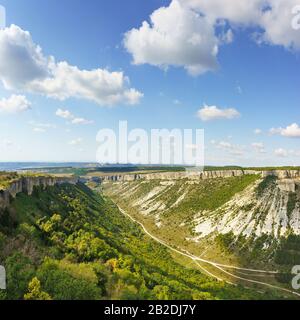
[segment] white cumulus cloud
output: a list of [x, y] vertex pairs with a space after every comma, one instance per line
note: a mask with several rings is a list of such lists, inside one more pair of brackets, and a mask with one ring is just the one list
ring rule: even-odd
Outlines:
[[64, 119], [70, 120], [72, 124], [75, 124], [86, 125], [94, 123], [94, 121], [85, 119], [86, 118], [78, 117], [77, 117], [68, 110], [59, 109], [56, 111], [56, 115]]
[[168, 7], [160, 7], [151, 14], [149, 21], [144, 21], [140, 27], [129, 30], [124, 36], [124, 45], [128, 52], [132, 55], [134, 64], [148, 64], [165, 69], [170, 66], [184, 67], [191, 75], [197, 75], [216, 69], [218, 65], [217, 58], [220, 46], [230, 43], [234, 40], [233, 31], [238, 32], [247, 28], [253, 33], [253, 39], [260, 43], [283, 46], [288, 49], [300, 50], [300, 32], [292, 27], [293, 9], [299, 4], [299, 0], [240, 0], [236, 1], [230, 0], [172, 0]]
[[214, 20], [222, 19], [226, 19], [235, 24], [252, 24], [259, 21], [263, 4], [267, 1], [263, 0], [240, 0], [236, 1], [228, 0], [179, 0], [194, 9], [199, 11], [205, 14]]
[[197, 116], [203, 121], [210, 121], [214, 120], [227, 119], [227, 120], [236, 118], [240, 117], [240, 113], [235, 109], [233, 108], [223, 109], [219, 108], [216, 106], [205, 106], [197, 112]]
[[215, 36], [213, 23], [210, 20], [182, 4], [177, 0], [173, 0], [169, 7], [162, 7], [153, 12], [150, 18], [150, 22], [144, 21], [139, 29], [132, 29], [125, 34], [124, 43], [126, 50], [133, 55], [133, 63], [138, 65], [146, 63], [166, 69], [169, 66], [184, 67], [191, 75], [197, 75], [217, 68], [218, 38]]
[[69, 110], [65, 110], [59, 109], [56, 111], [56, 115], [59, 117], [66, 119], [73, 119], [74, 116], [73, 115]]
[[300, 50], [300, 35], [299, 30], [295, 30], [292, 26], [293, 13], [293, 8], [300, 4], [299, 0], [269, 0], [269, 9], [263, 13], [260, 21], [260, 25], [264, 31], [261, 35], [260, 40], [267, 43], [275, 45], [279, 45], [289, 49]]
[[24, 95], [12, 95], [8, 98], [4, 98], [0, 99], [0, 112], [7, 113], [17, 113], [25, 111], [31, 108], [31, 104]]
[[274, 45], [279, 45], [290, 48], [300, 49], [300, 37], [299, 32], [292, 27], [293, 9], [299, 4], [299, 0], [241, 0], [237, 1], [227, 0], [181, 0], [182, 2], [199, 11], [216, 21], [223, 19], [227, 20], [232, 27], [245, 26], [257, 26], [261, 29], [257, 35], [257, 39], [261, 42], [265, 42]]
[[56, 62], [54, 57], [44, 55], [40, 46], [34, 43], [29, 32], [23, 30], [14, 24], [9, 27], [0, 30], [0, 78], [6, 89], [25, 91], [40, 94], [57, 99], [62, 100], [70, 98], [77, 98], [89, 100], [101, 105], [128, 104], [137, 104], [144, 95], [135, 89], [130, 87], [129, 79], [121, 72], [111, 72], [105, 69], [82, 70], [75, 66], [70, 65], [67, 61], [60, 62]]
[[285, 137], [296, 138], [300, 138], [300, 128], [298, 124], [297, 123], [293, 123], [285, 128], [274, 128], [270, 129], [270, 133], [274, 135], [274, 134], [278, 134]]

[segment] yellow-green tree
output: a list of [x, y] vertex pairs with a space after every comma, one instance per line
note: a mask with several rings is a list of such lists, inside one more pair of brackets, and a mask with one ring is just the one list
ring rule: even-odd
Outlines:
[[34, 277], [30, 282], [28, 286], [28, 293], [24, 295], [24, 299], [27, 300], [52, 300], [49, 294], [41, 290], [41, 284], [38, 278], [36, 277]]

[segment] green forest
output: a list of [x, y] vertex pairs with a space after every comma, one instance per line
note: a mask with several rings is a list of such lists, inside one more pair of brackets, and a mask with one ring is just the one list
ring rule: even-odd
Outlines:
[[60, 186], [48, 187], [46, 191], [36, 187], [32, 196], [19, 194], [10, 207], [0, 214], [0, 263], [6, 267], [7, 275], [7, 290], [0, 291], [0, 299], [27, 300], [61, 300], [78, 299], [82, 300], [113, 299], [119, 300], [126, 299], [154, 299], [158, 300], [179, 299], [211, 300], [216, 299], [255, 299], [278, 298], [270, 292], [258, 292], [238, 286], [232, 286], [207, 277], [195, 269], [189, 268], [175, 262], [168, 250], [147, 237], [139, 227], [121, 214], [116, 206], [109, 199], [81, 184], [75, 186], [66, 184]]

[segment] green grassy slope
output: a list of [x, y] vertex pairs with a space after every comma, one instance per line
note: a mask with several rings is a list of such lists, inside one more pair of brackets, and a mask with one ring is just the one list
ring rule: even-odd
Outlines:
[[31, 197], [20, 193], [13, 203], [11, 208], [0, 214], [0, 263], [5, 265], [7, 272], [8, 290], [0, 292], [0, 299], [40, 299], [245, 299], [278, 298], [269, 292], [263, 294], [218, 282], [205, 276], [195, 269], [186, 268], [175, 262], [169, 251], [146, 236], [137, 225], [125, 218], [111, 201], [93, 192], [83, 185], [64, 185], [46, 188], [47, 190], [36, 189]]
[[[186, 241], [186, 239], [195, 236], [193, 232], [195, 215], [200, 212], [208, 210], [214, 210], [220, 207], [229, 201], [235, 195], [254, 183], [259, 177], [255, 175], [246, 175], [239, 177], [221, 178], [204, 180], [199, 183], [191, 183], [187, 180], [180, 180], [174, 181], [168, 186], [161, 191], [150, 196], [147, 196], [156, 188], [160, 188], [162, 181], [158, 180], [142, 181], [144, 182], [137, 181], [128, 183], [120, 184], [107, 183], [104, 187], [106, 193], [118, 204], [132, 214], [160, 237], [166, 241], [171, 241], [174, 245], [183, 246], [188, 250], [192, 250], [195, 254], [201, 252], [202, 248], [198, 251], [199, 245], [192, 242]], [[162, 228], [156, 226], [156, 219], [158, 213], [163, 226]], [[160, 212], [155, 203], [162, 203], [166, 206]], [[184, 198], [175, 206], [174, 206], [180, 195], [184, 195]], [[141, 209], [150, 208], [147, 214], [141, 214]], [[143, 201], [138, 205], [135, 204], [142, 199]]]
[[[278, 210], [274, 212], [274, 220], [281, 225], [284, 218], [280, 216], [286, 207], [287, 217], [291, 217], [299, 207], [300, 199], [298, 193], [280, 191], [275, 177], [267, 177], [263, 179], [254, 175], [246, 175], [239, 177], [208, 179], [197, 183], [193, 181], [185, 180], [165, 181], [161, 180], [137, 181], [120, 183], [104, 183], [104, 190], [118, 205], [138, 221], [144, 224], [148, 231], [163, 241], [173, 246], [189, 252], [204, 259], [224, 264], [238, 267], [278, 271], [275, 276], [261, 276], [251, 279], [258, 280], [291, 290], [292, 266], [299, 264], [300, 258], [300, 236], [293, 234], [292, 229], [288, 229], [284, 235], [276, 232], [270, 233], [264, 232], [256, 234], [256, 226], [264, 227], [272, 205]], [[211, 227], [223, 223], [225, 218], [230, 222], [222, 228], [228, 227], [224, 234], [217, 231]], [[208, 230], [213, 230], [202, 237], [195, 227], [202, 223], [205, 232], [205, 222]], [[252, 224], [253, 228], [246, 237], [247, 233], [242, 233]], [[241, 230], [239, 234], [229, 228], [232, 221], [233, 228]], [[231, 277], [229, 281], [244, 283]], [[251, 219], [247, 218], [250, 211]], [[238, 271], [235, 276], [241, 276]]]

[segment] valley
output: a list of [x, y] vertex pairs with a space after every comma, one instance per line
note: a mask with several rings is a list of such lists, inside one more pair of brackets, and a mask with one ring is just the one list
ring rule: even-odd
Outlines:
[[36, 173], [20, 174], [2, 174], [2, 181], [0, 217], [0, 263], [8, 269], [7, 279], [8, 291], [0, 293], [0, 299], [53, 299], [57, 300], [74, 299], [194, 299], [198, 300], [229, 299], [297, 299], [300, 295], [291, 288], [291, 267], [299, 262], [299, 202], [298, 171], [259, 172], [255, 171], [228, 170], [205, 172], [201, 174], [194, 172], [151, 172], [112, 174], [100, 177], [91, 175], [78, 176]]
[[[297, 172], [280, 171], [267, 174], [248, 174], [223, 178], [208, 179], [197, 181], [189, 179], [170, 180], [166, 179], [146, 180], [130, 182], [126, 181], [113, 183], [105, 182], [103, 186], [106, 193], [122, 208], [138, 221], [143, 224], [148, 231], [169, 245], [191, 255], [199, 258], [198, 262], [217, 278], [236, 283], [249, 283], [264, 282], [268, 285], [279, 286], [290, 290], [291, 268], [300, 261], [298, 249], [299, 237], [299, 194]], [[226, 265], [225, 270], [219, 269]]]

